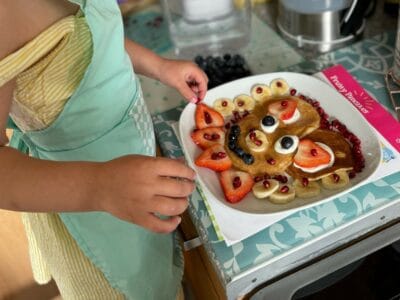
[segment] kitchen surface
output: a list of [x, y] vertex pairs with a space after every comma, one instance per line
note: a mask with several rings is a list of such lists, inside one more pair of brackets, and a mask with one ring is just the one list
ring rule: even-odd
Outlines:
[[[192, 196], [192, 203], [181, 227], [182, 233], [185, 240], [186, 274], [185, 286], [188, 299], [286, 299], [289, 294], [295, 299], [314, 300], [319, 299], [398, 299], [400, 292], [400, 246], [390, 244], [399, 238], [400, 194], [400, 173], [389, 166], [386, 175], [369, 184], [326, 204], [296, 212], [239, 241], [232, 240], [230, 246], [223, 240], [226, 232], [223, 227], [219, 227], [200, 189]], [[286, 71], [314, 74], [338, 64], [342, 65], [357, 83], [384, 106], [384, 110], [395, 116], [383, 77], [393, 65], [393, 58], [397, 24], [397, 14], [382, 0], [363, 8], [353, 8], [368, 16], [356, 41], [343, 40], [337, 45], [321, 45], [305, 39], [296, 40], [294, 31], [283, 22], [277, 23], [278, 1], [255, 1], [251, 10], [250, 32], [242, 47], [226, 46], [217, 50], [198, 47], [198, 52], [182, 44], [178, 51], [169, 37], [168, 24], [170, 20], [156, 1], [141, 1], [139, 6], [128, 0], [122, 4], [127, 35], [158, 53], [172, 58], [181, 57], [192, 59], [199, 63], [215, 51], [216, 55], [239, 55], [242, 73], [237, 74], [238, 78], [243, 76]], [[29, 267], [26, 239], [18, 213], [0, 211], [0, 219], [3, 224], [0, 229], [0, 299], [53, 299], [57, 297], [57, 289], [53, 283], [40, 287], [34, 283]], [[184, 154], [176, 134], [177, 122], [185, 104], [177, 93], [152, 80], [141, 77], [144, 95], [148, 102], [160, 148], [164, 156], [180, 157]], [[227, 77], [223, 74], [212, 81], [217, 87]], [[329, 41], [336, 41], [341, 38], [331, 32]], [[191, 7], [199, 12], [191, 18], [196, 18], [203, 12], [197, 7]], [[246, 1], [235, 1], [239, 7]], [[282, 1], [289, 5], [293, 1]]]
[[[198, 247], [186, 252], [190, 262], [197, 261], [203, 262], [204, 273], [200, 271], [198, 264], [194, 264], [191, 281], [196, 283], [192, 290], [200, 298], [233, 299], [240, 296], [256, 299], [287, 299], [297, 293], [296, 297], [303, 297], [327, 285], [320, 282], [298, 293], [299, 288], [334, 270], [350, 265], [334, 275], [335, 281], [346, 276], [362, 264], [361, 258], [389, 244], [398, 238], [395, 226], [384, 232], [384, 227], [396, 221], [398, 195], [397, 182], [399, 178], [397, 163], [388, 150], [389, 160], [395, 173], [376, 183], [367, 185], [324, 205], [298, 212], [272, 224], [270, 217], [261, 220], [255, 216], [246, 218], [242, 215], [221, 210], [205, 195], [202, 187], [193, 195], [189, 213], [196, 229], [184, 228], [184, 233], [191, 232], [185, 238], [189, 240], [188, 246], [202, 244]], [[365, 90], [388, 109], [393, 109], [385, 87], [385, 73], [392, 66], [397, 19], [393, 18], [389, 24], [379, 35], [365, 37], [360, 41], [321, 55], [316, 52], [306, 52], [289, 45], [277, 32], [273, 17], [268, 17], [276, 8], [273, 1], [265, 5], [259, 4], [253, 8], [254, 13], [251, 19], [251, 36], [246, 47], [232, 50], [244, 57], [247, 65], [254, 75], [279, 71], [292, 71], [311, 75], [321, 71], [328, 72], [331, 78], [344, 76], [342, 82], [355, 81], [361, 94], [366, 95]], [[173, 92], [166, 90], [155, 82], [141, 78], [146, 98], [155, 100], [149, 103], [155, 126], [157, 137], [164, 155], [178, 157], [184, 155], [177, 134], [177, 122], [185, 106], [180, 96]], [[152, 20], [158, 20], [157, 11], [151, 10], [146, 13], [126, 18], [127, 34], [143, 39], [143, 43], [151, 43], [134, 30], [133, 24], [149, 26], [154, 41], [157, 37], [157, 31], [169, 30], [156, 22], [158, 26], [152, 26]], [[181, 49], [174, 49], [170, 41], [160, 39], [158, 51], [171, 57], [190, 55]], [[200, 62], [199, 55], [204, 58], [212, 49], [199, 47], [192, 51], [192, 57]], [[382, 18], [389, 19], [383, 12], [383, 2], [376, 9], [379, 26], [383, 25]], [[256, 230], [267, 226], [251, 235], [246, 235], [255, 223]], [[220, 77], [210, 72], [211, 83]], [[391, 126], [398, 127], [398, 122], [392, 117], [393, 122]], [[340, 70], [332, 66], [339, 64], [344, 68]], [[226, 50], [222, 49], [218, 54], [223, 55]], [[190, 119], [184, 119], [191, 127]], [[260, 5], [265, 10], [257, 9]], [[263, 15], [257, 17], [262, 10]], [[392, 142], [396, 145], [396, 137]], [[333, 282], [330, 277], [329, 284]]]

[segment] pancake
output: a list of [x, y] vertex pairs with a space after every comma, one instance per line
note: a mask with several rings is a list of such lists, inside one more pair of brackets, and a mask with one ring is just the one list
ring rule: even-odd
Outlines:
[[351, 145], [347, 141], [340, 133], [334, 131], [319, 129], [306, 136], [314, 142], [319, 142], [324, 144], [330, 147], [333, 152], [335, 156], [335, 160], [332, 166], [314, 173], [305, 172], [298, 168], [292, 165], [287, 169], [287, 173], [295, 179], [307, 178], [310, 180], [317, 180], [329, 175], [337, 171], [341, 170], [348, 171], [353, 169], [354, 163], [352, 154]]
[[298, 136], [300, 138], [310, 133], [316, 129], [320, 127], [320, 116], [314, 107], [310, 104], [303, 100], [298, 97], [292, 96], [287, 96], [285, 97], [278, 97], [270, 98], [260, 104], [261, 108], [254, 110], [254, 114], [259, 117], [260, 121], [268, 112], [268, 108], [272, 103], [277, 102], [284, 100], [293, 100], [297, 102], [297, 108], [300, 114], [300, 118], [295, 122], [290, 124], [286, 124], [281, 121], [279, 127], [274, 133], [275, 135], [280, 136], [289, 134]]
[[[247, 153], [251, 154], [254, 158], [253, 164], [247, 164], [233, 151], [228, 148], [229, 138], [229, 132], [226, 134], [225, 145], [226, 150], [233, 164], [237, 169], [248, 172], [253, 176], [266, 173], [271, 175], [282, 174], [292, 163], [295, 152], [288, 154], [281, 154], [275, 151], [274, 146], [275, 142], [281, 137], [285, 135], [294, 135], [300, 138], [317, 129], [320, 124], [320, 116], [313, 106], [298, 97], [290, 96], [284, 97], [274, 97], [257, 104], [252, 112], [244, 118], [240, 120], [237, 124], [240, 128], [240, 134], [237, 141], [237, 145]], [[269, 112], [268, 106], [275, 102], [291, 99], [297, 102], [297, 106], [300, 116], [298, 120], [290, 124], [286, 124], [279, 120], [279, 125], [273, 133], [265, 133], [268, 141], [268, 146], [266, 150], [262, 152], [256, 152], [251, 150], [246, 143], [245, 139], [250, 130], [254, 129], [262, 131], [261, 126], [261, 121]], [[273, 164], [269, 163], [272, 159]]]

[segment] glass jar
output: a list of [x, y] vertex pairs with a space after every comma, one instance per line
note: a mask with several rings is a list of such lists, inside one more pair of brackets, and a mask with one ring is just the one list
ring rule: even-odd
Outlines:
[[162, 0], [163, 13], [167, 22], [171, 39], [173, 43], [176, 55], [181, 58], [192, 59], [198, 55], [220, 55], [227, 52], [236, 52], [247, 45], [250, 39], [251, 13], [249, 0], [238, 1], [230, 0]]

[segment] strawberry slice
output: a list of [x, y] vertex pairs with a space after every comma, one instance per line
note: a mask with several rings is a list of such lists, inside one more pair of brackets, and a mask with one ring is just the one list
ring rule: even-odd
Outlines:
[[209, 127], [220, 127], [224, 126], [224, 119], [222, 115], [217, 111], [203, 103], [199, 103], [196, 108], [195, 115], [195, 119], [196, 127], [197, 129], [201, 129]]
[[285, 99], [284, 100], [280, 100], [272, 103], [268, 106], [268, 111], [272, 114], [276, 116], [278, 118], [283, 121], [292, 118], [294, 114], [297, 107], [297, 103], [295, 100]]
[[225, 171], [221, 172], [219, 177], [221, 186], [223, 190], [226, 200], [231, 203], [236, 203], [243, 199], [252, 189], [254, 182], [253, 177], [249, 174], [245, 172], [232, 169]]
[[224, 144], [225, 138], [225, 134], [224, 130], [220, 127], [209, 127], [207, 128], [199, 129], [195, 130], [191, 133], [191, 137], [194, 143], [198, 145], [200, 148], [204, 150], [215, 144]]
[[196, 158], [195, 162], [196, 166], [205, 167], [218, 172], [227, 170], [232, 167], [232, 163], [224, 148], [224, 145], [217, 144], [208, 148]]
[[329, 152], [324, 149], [317, 144], [313, 141], [309, 139], [302, 139], [299, 143], [297, 152], [294, 157], [294, 161], [298, 166], [306, 168], [310, 168], [317, 167], [321, 165], [325, 165], [330, 163], [331, 158]]

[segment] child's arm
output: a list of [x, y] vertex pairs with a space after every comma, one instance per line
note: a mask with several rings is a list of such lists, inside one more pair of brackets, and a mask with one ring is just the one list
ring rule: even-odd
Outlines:
[[189, 61], [165, 59], [140, 45], [128, 39], [125, 39], [125, 47], [130, 57], [136, 72], [158, 80], [176, 89], [189, 101], [195, 103], [203, 99], [206, 93], [208, 80], [206, 74], [195, 64]]
[[[87, 162], [56, 162], [32, 158], [6, 146], [5, 126], [8, 114], [15, 82], [11, 81], [0, 88], [0, 186], [0, 209], [34, 212], [100, 211], [106, 211], [120, 218], [131, 222], [156, 232], [169, 232], [175, 229], [181, 220], [179, 216], [187, 207], [188, 203], [186, 197], [194, 190], [194, 171], [178, 161], [164, 158], [156, 158], [131, 155], [103, 163]], [[159, 214], [172, 217], [166, 220], [160, 219], [153, 214]], [[176, 180], [177, 176], [187, 180]]]
[[[94, 171], [95, 164], [91, 163], [55, 163], [48, 161], [42, 161], [32, 158], [6, 146], [7, 140], [5, 129], [13, 92], [15, 85], [15, 80], [12, 80], [0, 88], [0, 124], [1, 128], [0, 143], [0, 188], [1, 192], [0, 201], [0, 208], [13, 210], [36, 211], [84, 211], [89, 210], [95, 204], [84, 200], [90, 193], [90, 173]], [[78, 174], [77, 164], [84, 164], [82, 173]]]

